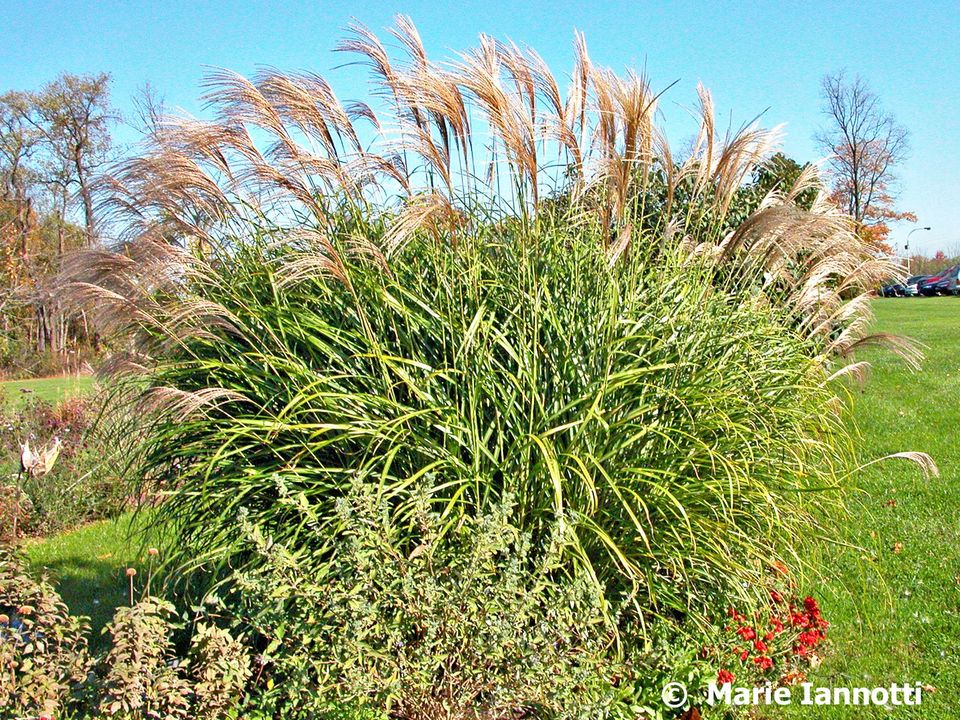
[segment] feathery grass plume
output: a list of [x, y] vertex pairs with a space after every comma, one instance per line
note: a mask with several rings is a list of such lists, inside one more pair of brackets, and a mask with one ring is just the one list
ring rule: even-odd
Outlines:
[[[375, 486], [412, 552], [419, 544], [413, 501], [425, 492], [450, 529], [512, 495], [518, 526], [537, 539], [558, 523], [565, 529], [565, 572], [589, 578], [613, 605], [629, 597], [638, 618], [659, 614], [705, 621], [717, 596], [762, 594], [765, 567], [778, 558], [802, 565], [802, 544], [838, 499], [812, 489], [836, 487], [851, 465], [851, 440], [834, 408], [836, 359], [866, 342], [867, 294], [892, 267], [873, 255], [822, 197], [806, 212], [792, 202], [814, 179], [804, 174], [794, 187], [756, 199], [743, 184], [771, 150], [777, 135], [749, 126], [718, 140], [710, 95], [701, 88], [701, 133], [691, 155], [680, 163], [655, 123], [656, 94], [639, 74], [623, 78], [593, 64], [578, 34], [575, 71], [565, 100], [537, 54], [485, 37], [450, 66], [430, 62], [411, 22], [401, 19], [396, 32], [408, 58], [394, 62], [375, 35], [358, 25], [340, 47], [372, 65], [379, 103], [341, 103], [318, 75], [269, 71], [249, 80], [221, 72], [212, 78], [209, 96], [217, 120], [169, 122], [142, 157], [126, 162], [104, 187], [115, 193], [105, 201], [139, 235], [115, 254], [91, 253], [65, 271], [75, 301], [103, 303], [99, 318], [113, 332], [127, 331], [128, 346], [147, 366], [141, 396], [153, 412], [158, 398], [171, 401], [148, 441], [143, 469], [173, 489], [156, 516], [176, 528], [177, 545], [164, 554], [174, 562], [227, 572], [255, 560], [236, 535], [239, 514], [322, 572], [337, 544], [337, 501], [357, 482]], [[369, 120], [376, 132], [369, 143], [354, 123]], [[318, 519], [304, 519], [300, 498], [319, 510]], [[478, 171], [497, 162], [485, 191]]]
[[[104, 186], [107, 209], [132, 218], [133, 232], [156, 231], [150, 218], [168, 228], [168, 235], [190, 238], [202, 246], [223, 241], [234, 222], [258, 222], [263, 215], [285, 215], [283, 226], [336, 223], [345, 203], [361, 208], [377, 193], [380, 208], [403, 207], [391, 237], [402, 239], [422, 229], [433, 233], [439, 212], [451, 222], [461, 206], [483, 199], [500, 214], [554, 212], [558, 196], [571, 217], [610, 228], [608, 244], [628, 222], [639, 231], [642, 241], [666, 246], [674, 234], [699, 257], [709, 256], [726, 263], [750, 262], [773, 274], [780, 292], [789, 292], [802, 315], [822, 321], [801, 324], [808, 329], [827, 321], [834, 326], [813, 336], [825, 339], [845, 330], [849, 343], [824, 350], [846, 350], [867, 331], [854, 313], [836, 310], [900, 270], [874, 255], [822, 195], [810, 211], [798, 211], [793, 200], [817, 183], [813, 169], [801, 175], [794, 186], [748, 203], [742, 196], [743, 181], [768, 157], [779, 136], [751, 125], [719, 139], [710, 93], [698, 85], [700, 128], [692, 153], [680, 164], [654, 121], [657, 97], [646, 79], [630, 72], [623, 78], [592, 63], [581, 35], [576, 38], [576, 66], [565, 102], [555, 80], [537, 53], [482, 36], [479, 48], [465, 52], [448, 68], [429, 59], [412, 22], [402, 17], [393, 33], [407, 51], [405, 60], [393, 61], [380, 41], [368, 30], [356, 24], [338, 50], [361, 55], [372, 67], [384, 106], [378, 113], [368, 102], [340, 103], [326, 79], [311, 73], [260, 72], [252, 81], [224, 71], [211, 76], [206, 98], [216, 111], [217, 121], [171, 120], [165, 123], [152, 149], [123, 166]], [[353, 120], [368, 119], [374, 130], [373, 142], [365, 149]], [[477, 158], [491, 162], [491, 195], [484, 196]], [[260, 150], [248, 128], [271, 140]]]

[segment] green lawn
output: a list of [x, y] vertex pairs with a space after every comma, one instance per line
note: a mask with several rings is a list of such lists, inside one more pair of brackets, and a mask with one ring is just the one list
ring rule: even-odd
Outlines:
[[87, 376], [58, 376], [49, 378], [4, 381], [0, 382], [0, 394], [5, 395], [8, 400], [15, 403], [22, 402], [29, 398], [37, 398], [53, 403], [91, 390], [94, 384], [94, 378]]
[[129, 603], [129, 587], [125, 569], [132, 566], [138, 569], [136, 589], [138, 596], [146, 577], [146, 566], [141, 540], [135, 531], [138, 525], [133, 515], [128, 514], [113, 520], [96, 522], [52, 538], [27, 541], [26, 552], [32, 567], [49, 573], [57, 585], [62, 596], [73, 613], [90, 617], [93, 632], [91, 637], [95, 650], [101, 647], [101, 630], [111, 618], [117, 606]]
[[913, 373], [887, 351], [876, 349], [862, 355], [873, 363], [873, 373], [862, 393], [856, 392], [855, 415], [862, 436], [865, 459], [911, 449], [931, 454], [940, 467], [941, 477], [926, 479], [907, 462], [893, 461], [873, 466], [856, 479], [862, 492], [855, 501], [850, 521], [845, 530], [846, 539], [865, 550], [838, 549], [828, 554], [824, 567], [835, 576], [828, 586], [819, 588], [826, 617], [833, 623], [829, 655], [810, 679], [817, 686], [881, 686], [896, 682], [921, 682], [937, 689], [924, 695], [921, 708], [843, 707], [828, 708], [792, 707], [786, 716], [801, 718], [957, 718], [960, 705], [960, 433], [960, 299], [954, 298], [877, 300], [874, 305], [877, 320], [875, 330], [910, 336], [928, 346], [921, 371]]

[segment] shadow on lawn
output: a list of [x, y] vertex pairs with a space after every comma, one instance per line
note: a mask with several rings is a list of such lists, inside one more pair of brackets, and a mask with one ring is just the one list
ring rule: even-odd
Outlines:
[[129, 603], [129, 583], [125, 573], [127, 567], [135, 567], [138, 571], [135, 580], [135, 596], [139, 599], [147, 577], [145, 555], [135, 516], [127, 515], [115, 519], [93, 523], [64, 534], [28, 544], [27, 553], [34, 571], [47, 573], [72, 614], [89, 617], [91, 628], [90, 641], [92, 650], [99, 651], [106, 647], [101, 630], [112, 618], [116, 608]]
[[125, 574], [126, 563], [113, 558], [93, 559], [77, 554], [71, 554], [47, 561], [38, 566], [46, 571], [69, 607], [71, 614], [89, 616], [91, 629], [90, 642], [92, 651], [97, 652], [105, 648], [107, 644], [102, 633], [103, 628], [110, 622], [117, 607], [129, 603], [129, 587]]

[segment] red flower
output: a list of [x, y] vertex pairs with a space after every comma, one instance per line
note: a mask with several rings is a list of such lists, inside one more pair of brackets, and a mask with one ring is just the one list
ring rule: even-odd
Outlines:
[[758, 667], [760, 669], [764, 671], [769, 669], [773, 667], [773, 662], [771, 658], [767, 656], [759, 656], [754, 658], [754, 662]]
[[761, 653], [766, 652], [768, 648], [764, 642], [760, 640], [754, 641], [754, 647], [756, 651]]
[[724, 669], [718, 670], [717, 679], [717, 683], [721, 685], [732, 683], [735, 679], [735, 675], [731, 671]]
[[768, 632], [764, 635], [763, 640], [767, 642], [773, 640], [774, 636], [774, 632]]
[[747, 649], [744, 649], [740, 652], [739, 657], [742, 662], [744, 662], [747, 660], [749, 653]]
[[774, 603], [779, 604], [783, 602], [783, 596], [776, 590], [771, 590], [770, 595], [771, 599]]
[[746, 626], [741, 626], [736, 632], [743, 640], [748, 641], [754, 640], [756, 637], [756, 633], [752, 627]]
[[804, 607], [807, 611], [809, 613], [817, 615], [819, 614], [819, 608], [817, 602], [813, 597], [807, 596], [804, 600]]

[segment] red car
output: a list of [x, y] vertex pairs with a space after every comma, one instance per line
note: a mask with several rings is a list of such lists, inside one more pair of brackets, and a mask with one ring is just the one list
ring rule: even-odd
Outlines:
[[960, 266], [955, 266], [944, 270], [919, 282], [917, 287], [919, 295], [932, 296], [943, 293], [943, 289], [939, 286], [941, 282], [947, 282]]

